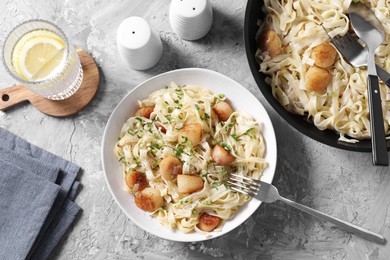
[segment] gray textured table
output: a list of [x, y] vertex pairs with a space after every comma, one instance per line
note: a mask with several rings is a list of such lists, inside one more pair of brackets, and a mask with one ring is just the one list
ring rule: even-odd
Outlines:
[[[30, 18], [41, 18], [51, 20], [60, 25], [75, 43], [91, 52], [101, 69], [102, 79], [98, 95], [89, 107], [78, 115], [70, 118], [60, 119], [46, 116], [27, 103], [5, 112], [0, 112], [0, 126], [39, 146], [78, 164], [83, 168], [81, 179], [83, 187], [76, 201], [83, 209], [83, 214], [54, 254], [55, 259], [211, 259], [218, 258], [239, 259], [390, 259], [390, 245], [380, 246], [363, 240], [280, 203], [264, 205], [245, 223], [227, 235], [209, 241], [197, 243], [179, 243], [163, 240], [147, 233], [133, 224], [118, 207], [111, 196], [105, 183], [100, 158], [101, 139], [106, 122], [117, 103], [136, 85], [154, 75], [174, 69], [189, 67], [202, 67], [220, 72], [239, 82], [261, 100], [272, 117], [278, 139], [278, 152], [279, 162], [274, 182], [284, 196], [382, 234], [390, 240], [390, 168], [371, 167], [371, 155], [342, 151], [323, 145], [304, 136], [288, 125], [268, 105], [257, 88], [246, 61], [243, 39], [243, 23], [246, 0], [211, 0], [214, 8], [214, 24], [209, 34], [201, 40], [194, 42], [182, 41], [170, 29], [168, 13], [170, 0], [119, 0], [109, 1], [95, 0], [81, 1], [77, 0], [61, 1], [31, 0], [27, 1], [1, 0], [0, 5], [0, 42], [17, 23]], [[143, 16], [159, 32], [164, 44], [164, 55], [159, 64], [151, 70], [140, 72], [127, 68], [119, 58], [115, 43], [116, 28], [123, 19], [134, 15]], [[14, 83], [1, 66], [0, 71], [0, 88], [4, 88]]]

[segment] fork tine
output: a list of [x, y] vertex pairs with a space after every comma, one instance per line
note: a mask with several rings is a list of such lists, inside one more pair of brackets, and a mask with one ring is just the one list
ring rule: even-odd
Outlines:
[[321, 26], [324, 30], [328, 36], [330, 40], [333, 44], [338, 46], [338, 48], [344, 48], [344, 46], [341, 42], [341, 37], [338, 35], [333, 36], [335, 37], [331, 37], [328, 30], [322, 25]]
[[352, 38], [353, 36], [348, 32], [343, 36], [346, 38], [351, 42], [354, 42], [354, 39]]
[[243, 188], [247, 190], [247, 191], [251, 191], [256, 193], [257, 192], [259, 188], [258, 187], [254, 187], [247, 184], [243, 182], [241, 182], [241, 183], [236, 180], [230, 179], [226, 182], [232, 185], [234, 185], [240, 188]]
[[256, 195], [253, 195], [247, 192], [237, 188], [233, 187], [231, 187], [231, 189], [237, 192], [242, 193], [249, 196], [253, 197]]
[[332, 39], [333, 40], [331, 40], [334, 45], [337, 45], [338, 50], [339, 49], [343, 49], [347, 46], [347, 42], [345, 41], [344, 37], [343, 37], [339, 35], [335, 35]]
[[343, 37], [338, 34], [337, 34], [332, 38], [335, 39], [339, 41], [341, 41]]
[[356, 52], [360, 52], [360, 51], [364, 50], [364, 48], [359, 42], [351, 33], [347, 32], [344, 37], [346, 37], [350, 42], [347, 44], [350, 45]]
[[239, 184], [238, 184], [230, 181], [226, 181], [231, 185], [232, 190], [234, 187], [234, 190], [244, 193], [248, 195], [253, 196], [257, 195], [257, 190], [253, 190]]
[[230, 180], [237, 182], [241, 184], [249, 186], [255, 189], [258, 189], [260, 186], [260, 184], [254, 182], [250, 182], [245, 180], [239, 179], [237, 177], [233, 178], [234, 177], [230, 177]]
[[248, 181], [253, 182], [257, 184], [261, 184], [263, 183], [262, 181], [253, 179], [245, 176], [239, 175], [232, 173], [231, 176], [233, 176], [237, 178], [241, 178]]
[[324, 30], [330, 39], [331, 39], [333, 38], [329, 35], [329, 31], [322, 25], [321, 26]]

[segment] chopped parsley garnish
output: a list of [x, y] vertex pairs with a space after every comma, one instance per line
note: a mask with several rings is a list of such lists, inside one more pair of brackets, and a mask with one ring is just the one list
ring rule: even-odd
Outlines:
[[173, 111], [173, 110], [170, 106], [168, 109], [168, 113], [172, 113]]
[[217, 95], [219, 96], [218, 97], [221, 99], [222, 99], [226, 96], [225, 95], [221, 93]]
[[247, 135], [251, 138], [255, 139], [255, 136], [250, 133], [253, 129], [254, 131], [254, 128], [250, 128], [243, 134], [246, 135]]
[[180, 89], [175, 89], [175, 91], [177, 95], [178, 99], [182, 99], [184, 94], [182, 90], [183, 89], [178, 88]]
[[238, 141], [238, 138], [236, 134], [232, 134], [231, 137], [236, 141]]
[[199, 105], [197, 104], [195, 104], [195, 109], [196, 107], [197, 111], [200, 111]]
[[181, 200], [180, 202], [181, 206], [183, 203], [188, 203], [188, 199], [184, 200], [185, 201]]
[[125, 157], [123, 156], [121, 157], [120, 157], [118, 161], [121, 162], [125, 162]]
[[255, 128], [250, 128], [243, 134], [247, 134]]
[[162, 210], [166, 210], [166, 206], [162, 206], [161, 208]]
[[140, 131], [138, 130], [134, 130], [129, 128], [127, 132], [129, 132], [127, 133], [133, 136], [135, 135]]
[[175, 150], [175, 154], [176, 156], [180, 156], [184, 151], [184, 148], [181, 146], [180, 146], [176, 149]]
[[218, 189], [218, 187], [222, 184], [218, 182], [214, 182], [212, 185], [214, 189], [215, 188], [217, 191]]
[[221, 146], [226, 150], [230, 152], [232, 151], [231, 147], [223, 142], [221, 142]]
[[215, 202], [213, 202], [209, 200], [205, 200], [201, 203], [204, 205], [210, 205], [214, 203]]
[[188, 141], [188, 137], [186, 136], [184, 136], [184, 141], [181, 143], [184, 144]]
[[154, 149], [160, 149], [161, 147], [156, 143], [151, 143], [151, 148]]
[[219, 172], [223, 175], [227, 175], [227, 170], [226, 172], [225, 168], [221, 168], [223, 169]]
[[135, 117], [135, 120], [137, 120], [141, 122], [144, 121], [139, 117]]

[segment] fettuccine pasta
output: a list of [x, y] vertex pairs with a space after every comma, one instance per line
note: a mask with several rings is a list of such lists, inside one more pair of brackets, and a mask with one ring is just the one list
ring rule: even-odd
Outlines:
[[[206, 214], [211, 218], [215, 217], [219, 222], [215, 230], [221, 229], [225, 220], [229, 219], [239, 208], [250, 199], [247, 195], [235, 192], [226, 184], [227, 176], [232, 173], [259, 179], [267, 165], [265, 158], [266, 146], [264, 142], [260, 125], [248, 114], [242, 111], [231, 111], [225, 119], [223, 114], [218, 113], [216, 104], [229, 106], [225, 96], [221, 94], [215, 94], [211, 91], [203, 87], [191, 85], [181, 87], [174, 83], [150, 94], [148, 98], [139, 102], [140, 109], [135, 116], [130, 117], [123, 126], [118, 140], [113, 151], [123, 166], [123, 172], [125, 181], [133, 175], [135, 182], [134, 186], [127, 181], [125, 186], [128, 191], [135, 194], [136, 205], [147, 211], [164, 225], [172, 229], [176, 228], [185, 233], [193, 231], [200, 232], [208, 232], [200, 224], [200, 218]], [[189, 126], [198, 127], [202, 130], [198, 142], [186, 130]], [[179, 192], [189, 187], [179, 187], [183, 185], [202, 185], [189, 192]], [[217, 158], [221, 154], [214, 153], [216, 147], [220, 148], [219, 152], [227, 155], [223, 158]], [[189, 175], [195, 182], [181, 184], [180, 181], [187, 180]], [[151, 200], [140, 195], [143, 191]]]
[[[281, 39], [281, 49], [275, 49], [273, 53], [259, 49], [256, 56], [260, 65], [260, 71], [268, 75], [266, 81], [272, 88], [273, 94], [281, 104], [290, 112], [306, 116], [317, 127], [322, 130], [331, 129], [340, 133], [340, 140], [348, 142], [356, 142], [360, 139], [370, 138], [370, 127], [367, 91], [367, 67], [359, 68], [352, 67], [338, 52], [334, 62], [330, 67], [315, 69], [325, 75], [321, 78], [314, 79], [318, 85], [329, 79], [329, 84], [325, 83], [326, 90], [318, 93], [308, 87], [308, 81], [319, 74], [313, 74], [310, 68], [317, 66], [312, 51], [321, 44], [329, 44], [329, 38], [322, 26], [329, 31], [330, 36], [345, 35], [351, 26], [347, 15], [349, 6], [352, 4], [352, 0], [281, 0], [277, 1], [265, 0], [264, 5], [267, 16], [260, 26], [259, 34], [268, 29], [272, 29]], [[386, 70], [390, 72], [390, 2], [385, 0], [361, 0], [373, 10], [382, 23], [386, 31], [385, 42], [376, 50], [376, 62]], [[390, 135], [390, 90], [384, 83], [380, 81], [381, 94], [386, 135]]]

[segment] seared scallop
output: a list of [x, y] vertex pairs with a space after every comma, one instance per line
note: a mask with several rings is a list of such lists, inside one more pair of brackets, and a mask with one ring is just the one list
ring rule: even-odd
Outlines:
[[310, 69], [306, 72], [305, 81], [305, 85], [307, 90], [317, 92], [315, 93], [323, 94], [326, 90], [329, 84], [331, 83], [332, 77], [330, 73], [327, 70], [313, 66], [313, 67], [308, 68]]
[[272, 58], [276, 56], [281, 53], [282, 49], [282, 42], [279, 36], [274, 30], [268, 29], [264, 31], [263, 31], [260, 37], [258, 42], [258, 46], [263, 52], [268, 51], [270, 57]]
[[178, 142], [181, 143], [185, 143], [189, 142], [192, 146], [194, 146], [200, 143], [202, 139], [203, 132], [203, 128], [201, 124], [197, 123], [188, 123], [190, 124], [185, 124], [183, 128], [179, 130], [178, 137]]
[[234, 112], [232, 108], [227, 102], [223, 101], [222, 102], [216, 103], [212, 108], [215, 113], [216, 113], [219, 119], [219, 120], [223, 121], [227, 121], [232, 113]]
[[334, 47], [331, 45], [327, 43], [323, 43], [313, 48], [311, 56], [314, 60], [316, 66], [320, 67], [325, 69], [330, 67], [334, 64], [336, 57], [337, 53]]
[[152, 113], [154, 108], [152, 107], [144, 107], [142, 108], [141, 108], [135, 112], [135, 116], [137, 116], [144, 117], [149, 119], [151, 114]]
[[205, 213], [201, 215], [199, 219], [198, 228], [202, 230], [203, 231], [210, 232], [216, 228], [220, 223], [221, 219], [218, 217], [210, 215], [206, 213]]
[[148, 187], [143, 190], [136, 193], [135, 198], [135, 202], [136, 206], [143, 210], [151, 212], [163, 206], [164, 202], [163, 203], [163, 198], [158, 190], [150, 187]]
[[166, 133], [166, 129], [162, 123], [158, 122], [155, 123], [157, 129], [161, 132], [164, 133]]
[[211, 156], [214, 162], [216, 162], [217, 165], [226, 165], [232, 163], [235, 159], [236, 158], [220, 145], [218, 144], [216, 145], [215, 145], [211, 152]]
[[181, 193], [192, 193], [202, 189], [204, 184], [203, 183], [203, 179], [199, 176], [190, 175], [186, 175], [180, 174], [181, 175], [177, 175], [177, 181], [178, 191]]
[[125, 181], [128, 187], [132, 190], [136, 191], [140, 191], [144, 189], [148, 186], [148, 182], [146, 177], [144, 173], [141, 173], [137, 171], [135, 171], [131, 173], [127, 173], [125, 176]]
[[165, 180], [173, 180], [177, 175], [182, 173], [182, 167], [183, 165], [181, 161], [177, 158], [174, 156], [170, 155], [168, 156], [167, 156], [161, 161], [159, 166], [160, 168], [160, 173]]

